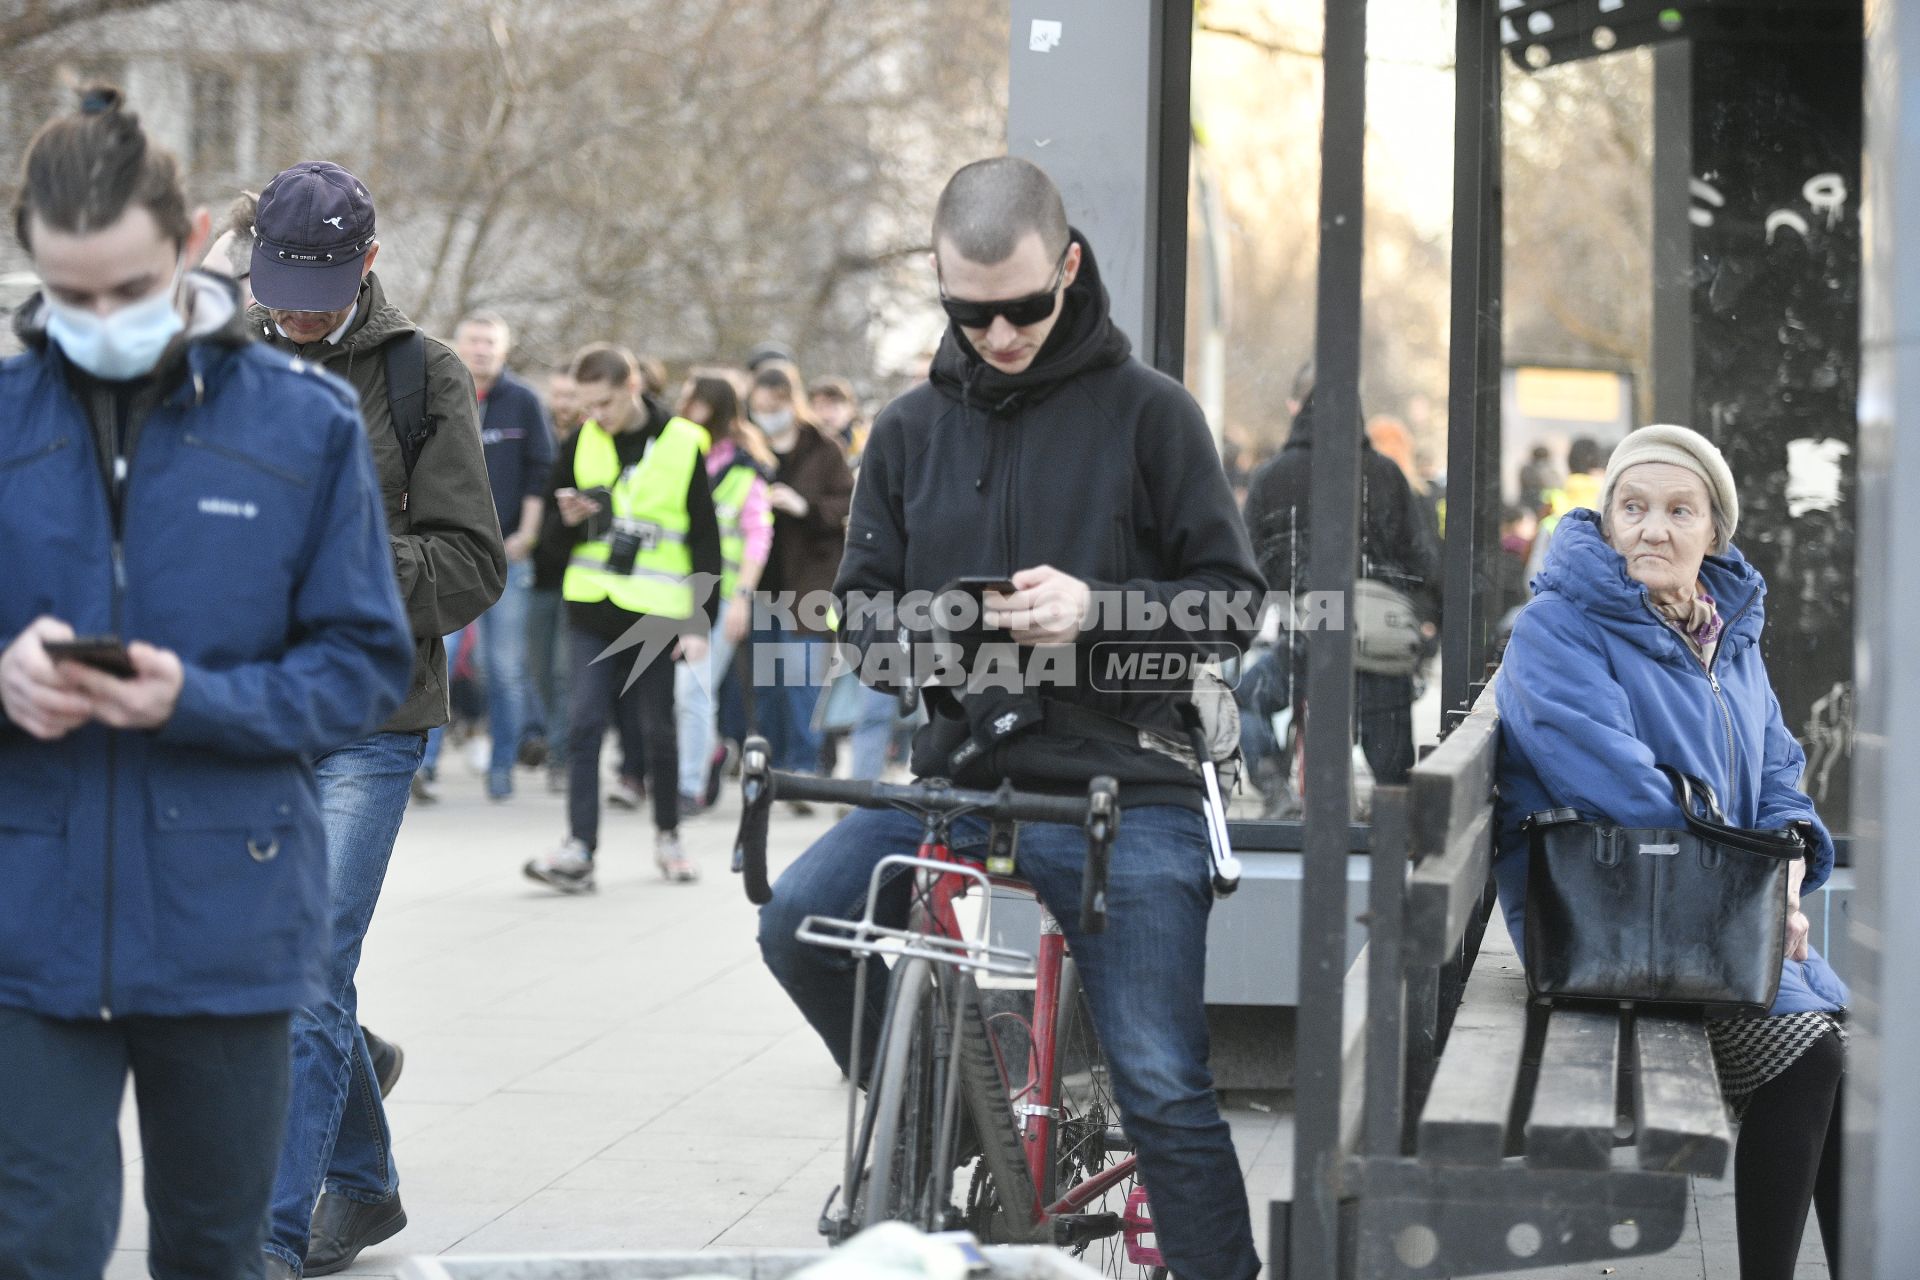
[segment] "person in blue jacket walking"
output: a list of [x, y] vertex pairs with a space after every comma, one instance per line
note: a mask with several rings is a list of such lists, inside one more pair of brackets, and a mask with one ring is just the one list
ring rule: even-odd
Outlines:
[[[327, 853], [311, 758], [371, 729], [406, 694], [413, 647], [394, 581], [380, 500], [353, 393], [327, 374], [247, 340], [232, 283], [185, 270], [209, 237], [207, 211], [189, 212], [175, 159], [150, 141], [116, 90], [97, 87], [36, 135], [26, 155], [14, 228], [44, 287], [15, 317], [25, 352], [0, 366], [0, 867], [0, 1280], [61, 1280], [102, 1274], [116, 1239], [123, 1172], [116, 1119], [130, 1071], [139, 1113], [153, 1276], [257, 1277], [288, 1098], [290, 1011], [320, 998], [326, 971]], [[57, 654], [76, 635], [120, 640], [131, 673], [111, 674]]]
[[1760, 652], [1766, 583], [1731, 542], [1740, 515], [1729, 466], [1711, 441], [1684, 427], [1657, 424], [1634, 432], [1615, 450], [1604, 477], [1601, 511], [1572, 509], [1557, 528], [1529, 604], [1519, 613], [1495, 686], [1501, 720], [1497, 876], [1501, 903], [1517, 949], [1523, 944], [1527, 841], [1520, 824], [1530, 813], [1562, 806], [1629, 827], [1680, 827], [1684, 821], [1670, 784], [1656, 766], [1670, 764], [1715, 787], [1730, 824], [1772, 830], [1805, 820], [1817, 834], [1817, 848], [1793, 865], [1786, 956], [1777, 1000], [1766, 1016], [1708, 1022], [1722, 1092], [1742, 1126], [1735, 1158], [1737, 1236], [1742, 1280], [1792, 1276], [1811, 1201], [1818, 1213], [1831, 1271], [1839, 1275], [1840, 1094], [1845, 1065], [1845, 986], [1809, 941], [1799, 898], [1826, 882], [1835, 859], [1832, 838], [1800, 784], [1806, 757], [1784, 722]]

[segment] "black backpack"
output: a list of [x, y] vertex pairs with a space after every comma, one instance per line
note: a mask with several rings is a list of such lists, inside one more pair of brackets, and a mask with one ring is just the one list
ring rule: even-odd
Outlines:
[[[427, 413], [427, 386], [424, 336], [416, 329], [385, 346], [384, 353], [389, 408], [392, 425], [402, 456], [405, 474], [409, 487], [413, 472], [424, 446], [434, 433], [435, 424]], [[406, 509], [407, 497], [403, 493], [402, 509]]]

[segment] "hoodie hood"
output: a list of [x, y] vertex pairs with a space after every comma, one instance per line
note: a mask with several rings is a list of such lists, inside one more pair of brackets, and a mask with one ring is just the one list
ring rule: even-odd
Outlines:
[[[417, 326], [387, 299], [378, 272], [369, 272], [363, 281], [357, 301], [357, 312], [348, 331], [337, 345], [323, 340], [290, 348], [293, 354], [319, 364], [340, 356], [373, 351], [399, 336], [416, 330]], [[289, 349], [287, 342], [274, 327], [269, 311], [256, 302], [247, 313], [248, 324], [255, 336]]]
[[956, 324], [950, 322], [930, 369], [930, 382], [949, 396], [1003, 413], [1043, 399], [1062, 383], [1087, 370], [1121, 364], [1132, 354], [1129, 339], [1111, 322], [1110, 299], [1089, 242], [1078, 230], [1070, 230], [1071, 242], [1081, 247], [1081, 263], [1074, 282], [1067, 288], [1061, 316], [1029, 368], [1011, 375], [988, 365], [978, 354]]
[[[1315, 392], [1309, 392], [1292, 421], [1285, 447], [1311, 447], [1316, 423]], [[1373, 447], [1366, 433], [1364, 423], [1356, 418], [1355, 429], [1361, 442], [1363, 452], [1372, 451]]]
[[[1578, 507], [1566, 513], [1554, 528], [1542, 570], [1531, 583], [1536, 594], [1554, 593], [1576, 605], [1597, 624], [1659, 660], [1694, 662], [1682, 639], [1654, 611], [1644, 586], [1628, 574], [1625, 558], [1604, 540], [1597, 511]], [[1764, 624], [1765, 581], [1735, 546], [1724, 554], [1705, 557], [1698, 577], [1708, 594], [1712, 595], [1727, 626], [1720, 641], [1728, 657], [1759, 640]]]

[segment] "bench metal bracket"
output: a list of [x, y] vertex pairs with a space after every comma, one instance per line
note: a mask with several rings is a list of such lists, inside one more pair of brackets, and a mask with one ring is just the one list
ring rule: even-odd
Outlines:
[[1347, 1191], [1356, 1195], [1349, 1274], [1376, 1280], [1432, 1280], [1583, 1263], [1605, 1262], [1665, 1252], [1678, 1242], [1687, 1220], [1690, 1201], [1689, 1179], [1685, 1175], [1650, 1173], [1618, 1165], [1606, 1170], [1560, 1170], [1529, 1167], [1516, 1158], [1496, 1167], [1434, 1165], [1399, 1157], [1365, 1157], [1347, 1162]]

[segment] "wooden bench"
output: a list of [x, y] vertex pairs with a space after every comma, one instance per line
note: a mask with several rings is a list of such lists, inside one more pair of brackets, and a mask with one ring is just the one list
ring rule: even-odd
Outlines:
[[1481, 945], [1492, 914], [1493, 788], [1499, 724], [1491, 688], [1483, 688], [1469, 713], [1413, 772], [1407, 787], [1375, 790], [1368, 947], [1347, 976], [1341, 1158], [1335, 1162], [1343, 1229], [1342, 1273], [1353, 1277], [1456, 1277], [1663, 1253], [1678, 1241], [1689, 1214], [1689, 1176], [1721, 1178], [1728, 1170], [1732, 1140], [1704, 1029], [1697, 1018], [1639, 1013], [1625, 1007], [1552, 1008], [1532, 1001], [1499, 920], [1488, 948]]

